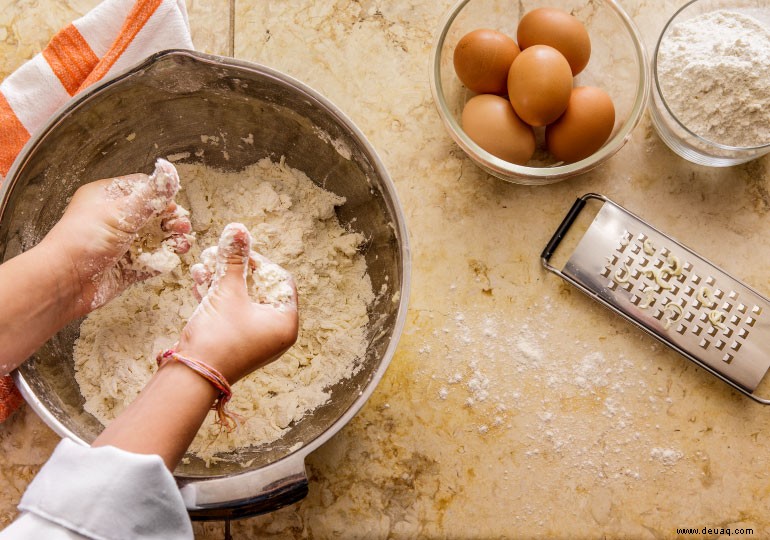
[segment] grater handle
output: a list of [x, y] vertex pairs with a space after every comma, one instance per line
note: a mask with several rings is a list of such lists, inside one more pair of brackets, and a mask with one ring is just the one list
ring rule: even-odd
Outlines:
[[581, 198], [578, 198], [568, 212], [544, 249], [541, 254], [541, 259], [545, 265], [552, 255], [586, 203], [585, 199]]
[[578, 216], [588, 200], [592, 198], [607, 201], [606, 197], [602, 195], [591, 193], [587, 193], [577, 199], [566, 215], [541, 254], [541, 260], [545, 268], [552, 269], [548, 262], [567, 232]]

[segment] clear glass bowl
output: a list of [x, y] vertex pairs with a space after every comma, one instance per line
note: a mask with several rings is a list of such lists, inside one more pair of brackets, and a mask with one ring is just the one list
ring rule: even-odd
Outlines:
[[658, 71], [658, 55], [661, 44], [671, 31], [673, 25], [699, 15], [721, 9], [727, 9], [747, 14], [763, 22], [770, 29], [770, 0], [693, 0], [679, 9], [668, 21], [657, 41], [652, 61], [653, 83], [650, 111], [651, 120], [658, 134], [668, 147], [681, 157], [698, 164], [715, 167], [726, 167], [746, 162], [770, 153], [770, 141], [766, 144], [750, 147], [738, 147], [721, 144], [698, 135], [692, 131], [677, 118], [663, 96]]
[[460, 0], [447, 14], [442, 22], [434, 44], [430, 76], [432, 93], [438, 111], [450, 135], [472, 160], [483, 169], [494, 176], [513, 183], [536, 185], [553, 183], [585, 172], [606, 161], [625, 144], [644, 113], [649, 96], [649, 63], [638, 29], [623, 8], [615, 0], [560, 0], [558, 7], [574, 15], [585, 25], [591, 40], [592, 50], [589, 64], [575, 79], [575, 86], [590, 85], [600, 87], [612, 97], [616, 114], [615, 125], [608, 141], [597, 151], [589, 157], [577, 162], [566, 164], [556, 161], [543, 150], [542, 130], [538, 130], [538, 150], [526, 166], [517, 165], [500, 159], [484, 150], [468, 137], [462, 129], [460, 119], [464, 105], [474, 94], [460, 82], [454, 71], [453, 55], [456, 44], [466, 33], [479, 28], [495, 29], [515, 38], [519, 20], [529, 11], [542, 7], [554, 7], [554, 2], [545, 0], [522, 0], [518, 2], [507, 0]]

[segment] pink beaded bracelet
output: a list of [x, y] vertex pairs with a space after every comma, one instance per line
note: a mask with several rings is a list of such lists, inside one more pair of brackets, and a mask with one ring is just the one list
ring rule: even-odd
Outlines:
[[170, 361], [176, 361], [185, 365], [200, 375], [208, 381], [220, 392], [212, 407], [217, 413], [216, 423], [224, 427], [228, 432], [232, 432], [238, 424], [238, 416], [226, 410], [226, 405], [232, 396], [232, 391], [230, 385], [225, 378], [219, 371], [205, 363], [200, 361], [182, 356], [172, 349], [168, 349], [159, 353], [156, 360], [160, 369]]

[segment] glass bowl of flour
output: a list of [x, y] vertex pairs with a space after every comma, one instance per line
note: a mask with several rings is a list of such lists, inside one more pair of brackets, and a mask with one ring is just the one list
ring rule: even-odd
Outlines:
[[706, 166], [725, 167], [740, 164], [760, 157], [770, 152], [770, 0], [694, 0], [680, 8], [667, 23], [658, 40], [652, 60], [653, 72], [652, 102], [650, 108], [652, 122], [661, 139], [676, 153], [689, 161]]

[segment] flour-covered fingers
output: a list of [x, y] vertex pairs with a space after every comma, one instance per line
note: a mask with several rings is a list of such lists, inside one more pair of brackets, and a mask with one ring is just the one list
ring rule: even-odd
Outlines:
[[192, 265], [190, 269], [191, 275], [194, 282], [193, 291], [195, 298], [200, 302], [205, 295], [207, 294], [212, 282], [216, 268], [217, 247], [213, 246], [205, 249], [201, 254], [200, 262]]
[[189, 216], [189, 212], [172, 200], [163, 213], [163, 218], [161, 221], [161, 229], [166, 233], [188, 234], [192, 232], [192, 225]]
[[150, 176], [139, 174], [116, 178], [106, 189], [108, 199], [118, 199], [118, 217], [117, 226], [125, 232], [134, 233], [144, 226], [147, 221], [154, 216], [160, 216], [168, 207], [179, 189], [179, 178], [176, 170], [172, 164], [165, 160], [157, 159], [155, 171]]
[[192, 246], [194, 240], [194, 236], [187, 234], [183, 234], [173, 233], [162, 242], [171, 248], [175, 253], [180, 255], [188, 252]]

